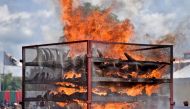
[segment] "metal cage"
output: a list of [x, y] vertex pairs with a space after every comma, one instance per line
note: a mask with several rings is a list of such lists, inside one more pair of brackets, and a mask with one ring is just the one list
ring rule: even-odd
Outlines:
[[125, 108], [134, 109], [173, 109], [173, 45], [162, 45], [140, 44], [129, 43], [111, 42], [88, 40], [81, 40], [83, 41], [78, 41], [58, 43], [44, 44], [39, 45], [23, 46], [22, 50], [23, 70], [23, 108], [28, 109], [32, 109], [38, 107], [55, 109], [60, 108], [71, 107], [75, 109], [108, 109], [109, 107], [125, 109]]

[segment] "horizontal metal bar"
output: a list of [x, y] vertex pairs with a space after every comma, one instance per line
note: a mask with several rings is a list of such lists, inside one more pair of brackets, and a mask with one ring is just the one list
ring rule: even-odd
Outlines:
[[152, 44], [146, 44], [132, 43], [118, 42], [112, 42], [104, 41], [90, 40], [92, 43], [92, 44], [95, 43], [110, 44], [117, 44], [130, 45], [143, 46], [153, 46], [166, 47], [170, 47], [173, 45], [166, 45]]
[[129, 78], [123, 79], [125, 78], [120, 78], [106, 77], [93, 77], [92, 80], [92, 82], [118, 82], [133, 83], [156, 83], [154, 84], [161, 83], [170, 83], [171, 81], [171, 79], [163, 79], [149, 78]]
[[78, 41], [73, 41], [67, 42], [53, 43], [41, 44], [33, 45], [23, 46], [24, 49], [27, 48], [35, 47], [46, 46], [61, 45], [64, 44], [69, 44], [82, 43], [86, 42], [86, 44], [88, 40], [82, 40]]
[[[150, 84], [155, 83], [155, 84], [162, 83], [171, 83], [170, 80], [171, 79], [161, 79], [145, 78], [129, 78], [123, 79], [125, 78], [120, 78], [104, 77], [93, 77], [92, 82], [113, 82], [117, 83], [117, 82], [132, 83], [152, 83]], [[48, 80], [44, 81], [29, 81], [25, 80], [25, 84], [35, 84], [33, 85], [38, 84], [47, 84], [56, 86], [54, 84], [58, 82], [69, 82], [74, 84], [79, 82], [76, 81], [71, 82], [71, 81], [72, 80], [68, 81], [61, 80], [63, 81], [58, 80], [52, 81], [46, 81]], [[84, 86], [87, 84], [76, 84], [79, 86]], [[84, 83], [85, 82], [87, 81], [80, 81]]]
[[118, 42], [113, 42], [103, 41], [89, 40], [82, 40], [78, 41], [73, 41], [67, 42], [55, 43], [41, 44], [33, 45], [23, 46], [23, 48], [37, 47], [42, 46], [48, 46], [55, 45], [68, 44], [77, 43], [88, 42], [88, 41], [93, 43], [97, 43], [110, 44], [118, 44], [129, 45], [144, 46], [151, 46], [166, 47], [170, 47], [173, 45], [165, 45], [151, 44], [146, 44], [132, 43]]
[[47, 62], [27, 62], [26, 61], [25, 66], [37, 66], [41, 67], [39, 66], [44, 67], [48, 67], [53, 68], [51, 67], [56, 68], [63, 68], [61, 64], [59, 64], [54, 61], [51, 62], [51, 61]]
[[[96, 103], [102, 103], [115, 102], [119, 103], [120, 102], [129, 102], [127, 103], [134, 102], [145, 101], [149, 99], [149, 100], [151, 99], [155, 99], [153, 100], [157, 99], [164, 100], [168, 101], [169, 97], [170, 96], [163, 96], [155, 95], [149, 96], [142, 94], [144, 95], [133, 96], [121, 95], [115, 94], [114, 96], [114, 94], [110, 96], [109, 95], [107, 96], [102, 96], [93, 94], [92, 97], [92, 104], [93, 102]], [[25, 102], [40, 101], [47, 101], [62, 102], [73, 102], [71, 101], [65, 100], [64, 98], [62, 99], [52, 99], [36, 98], [25, 98], [24, 100]], [[81, 100], [82, 101], [86, 102], [87, 104], [87, 101]]]
[[57, 100], [54, 99], [51, 99], [50, 101], [50, 99], [38, 98], [25, 98], [24, 101], [26, 102], [39, 101], [47, 101], [60, 102], [73, 102], [71, 101], [59, 99], [55, 99]]
[[96, 103], [107, 103], [111, 102], [112, 103], [117, 102], [115, 103], [124, 102], [130, 103], [137, 102], [146, 101], [151, 99], [155, 101], [156, 103], [156, 99], [159, 100], [159, 99], [162, 100], [170, 102], [169, 101], [169, 96], [155, 96], [157, 95], [149, 96], [144, 95], [134, 96], [127, 96], [127, 97], [122, 95], [118, 95], [116, 96], [93, 96], [93, 102]]
[[119, 62], [133, 64], [146, 64], [144, 63], [149, 64], [163, 64], [170, 65], [170, 63], [166, 62], [161, 62], [155, 61], [157, 62], [153, 61], [139, 61], [137, 60], [133, 61], [125, 60], [117, 59], [105, 58], [93, 57], [93, 62]]
[[82, 78], [74, 78], [76, 79], [72, 78], [68, 78], [70, 79], [65, 79], [59, 80], [61, 79], [51, 80], [40, 80], [42, 81], [34, 80], [30, 81], [32, 80], [25, 80], [24, 83], [27, 84], [54, 84], [58, 82], [69, 82], [75, 84], [79, 86], [84, 86], [88, 83], [86, 83], [87, 81]]
[[154, 47], [142, 48], [138, 49], [128, 50], [126, 51], [143, 51], [147, 50], [156, 49], [167, 48], [162, 46], [161, 46], [158, 46]]

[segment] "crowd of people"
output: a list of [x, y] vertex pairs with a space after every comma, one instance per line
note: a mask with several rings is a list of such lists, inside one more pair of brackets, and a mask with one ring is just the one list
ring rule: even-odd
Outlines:
[[9, 103], [5, 101], [3, 103], [1, 100], [0, 105], [0, 109], [22, 109], [22, 106], [18, 103]]

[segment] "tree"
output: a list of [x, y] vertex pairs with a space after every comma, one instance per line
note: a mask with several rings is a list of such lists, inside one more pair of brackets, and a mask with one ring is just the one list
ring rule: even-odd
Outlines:
[[14, 90], [12, 91], [17, 90], [21, 89], [22, 84], [21, 86], [22, 82], [21, 77], [13, 77], [11, 72], [8, 73], [3, 75], [2, 74], [1, 85], [1, 89], [4, 90]]

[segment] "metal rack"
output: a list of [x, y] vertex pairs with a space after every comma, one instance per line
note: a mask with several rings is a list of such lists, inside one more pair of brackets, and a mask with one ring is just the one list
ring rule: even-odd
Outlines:
[[[160, 100], [168, 101], [169, 106], [165, 106], [173, 109], [173, 45], [161, 45], [141, 44], [127, 43], [113, 42], [109, 42], [89, 40], [83, 40], [81, 41], [66, 42], [60, 43], [56, 43], [36, 45], [24, 46], [22, 49], [23, 71], [23, 97], [24, 105], [23, 107], [27, 109], [28, 104], [31, 102], [35, 102], [44, 101], [50, 104], [49, 102], [54, 102], [53, 105], [56, 105], [56, 102], [61, 102], [68, 103], [72, 102], [72, 99], [78, 99], [82, 100], [85, 106], [84, 107], [88, 109], [92, 108], [91, 106], [95, 103], [120, 102], [130, 102], [128, 103], [137, 102], [142, 103], [147, 101], [149, 104], [152, 99], [152, 104]], [[165, 65], [167, 70], [166, 70], [164, 75], [160, 78], [154, 78], [146, 77], [148, 78], [143, 78], [139, 76], [135, 78], [126, 78], [97, 75], [96, 72], [97, 67], [94, 63], [115, 63], [119, 63], [130, 65]], [[55, 50], [62, 50], [65, 54], [68, 50], [75, 51], [71, 54], [72, 59], [82, 54], [85, 59], [83, 60], [84, 64], [81, 76], [79, 77], [67, 78], [63, 78], [64, 75], [67, 69], [63, 63], [62, 60], [54, 59], [55, 60], [49, 59], [50, 55], [43, 56], [47, 51], [42, 51], [42, 55], [38, 55], [37, 50], [41, 48], [45, 49], [49, 48], [54, 51], [53, 55], [55, 55], [57, 51]], [[156, 94], [151, 96], [147, 96], [143, 91], [141, 95], [134, 96], [130, 96], [126, 94], [113, 93], [103, 96], [98, 95], [94, 94], [92, 89], [98, 86], [102, 87], [106, 85], [109, 87], [111, 83], [112, 84], [118, 87], [120, 85], [124, 87], [133, 87], [133, 85], [140, 84], [143, 86], [150, 85], [160, 85], [161, 89], [163, 87], [161, 91], [162, 94]], [[95, 53], [97, 49], [101, 51], [106, 56], [105, 49], [109, 51], [112, 46], [120, 46], [125, 47], [126, 51], [132, 52], [143, 55], [146, 57], [148, 57], [143, 60], [133, 60], [121, 59], [109, 57], [98, 57]], [[55, 89], [58, 87], [63, 87], [62, 85], [56, 84], [59, 82], [67, 82], [72, 84], [66, 88], [71, 88], [73, 84], [78, 86], [79, 87], [83, 87], [86, 91], [80, 93], [78, 92], [69, 95], [63, 94], [56, 98], [54, 94], [53, 97], [44, 97], [47, 92]], [[148, 58], [149, 52], [153, 50], [162, 51], [158, 53], [164, 53], [164, 59], [157, 60]], [[34, 78], [33, 74], [28, 74], [28, 72], [32, 73], [36, 71], [39, 78], [39, 79]], [[29, 92], [34, 92], [38, 93], [32, 97], [28, 97], [27, 93], [32, 94]], [[84, 46], [79, 50], [77, 46]], [[49, 71], [46, 75], [43, 70]], [[76, 47], [71, 48], [70, 45], [74, 45]], [[35, 61], [33, 61], [35, 57], [39, 58]], [[156, 58], [156, 54], [151, 56]], [[44, 87], [44, 92], [39, 92], [43, 89]], [[53, 73], [57, 74], [51, 77]], [[166, 93], [162, 91], [166, 89]], [[42, 88], [38, 88], [38, 86]]]

